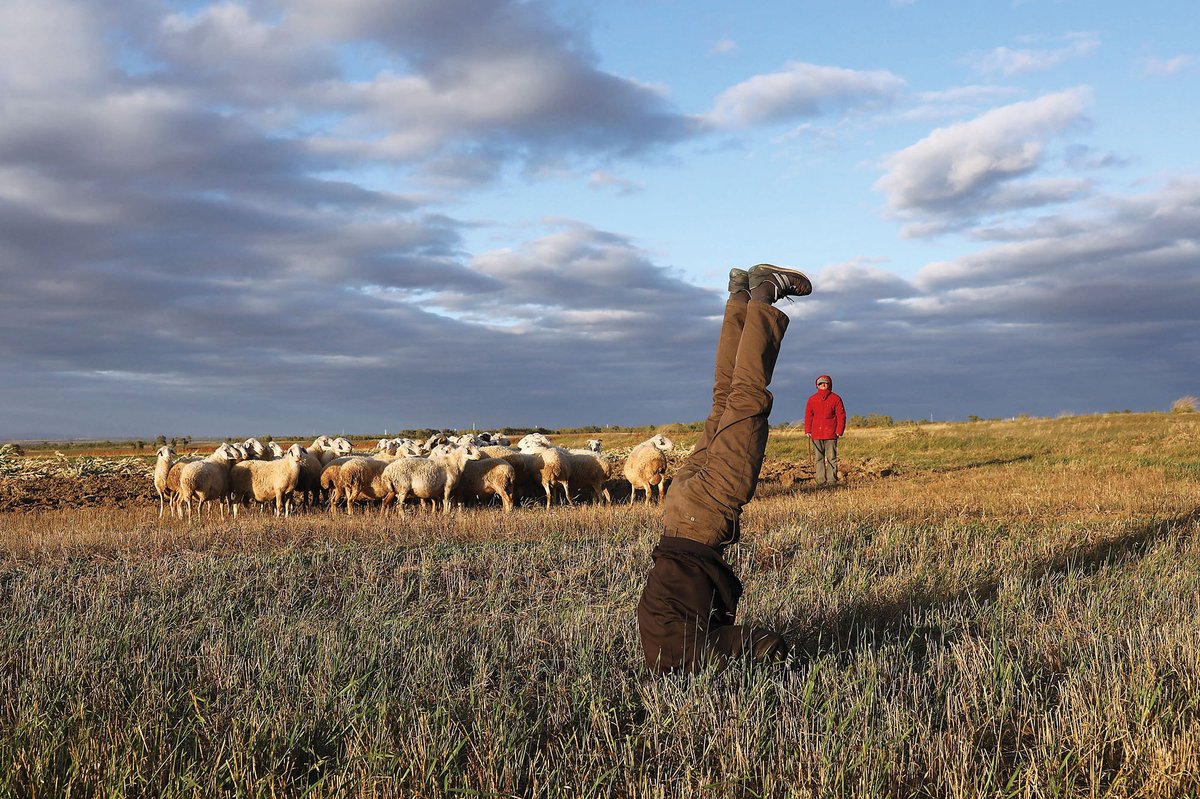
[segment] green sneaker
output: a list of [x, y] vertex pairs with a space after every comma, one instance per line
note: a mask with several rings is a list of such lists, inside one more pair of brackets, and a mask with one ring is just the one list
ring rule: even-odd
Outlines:
[[774, 302], [783, 297], [798, 296], [805, 296], [812, 293], [812, 284], [808, 277], [798, 270], [767, 264], [758, 264], [750, 269], [748, 273], [748, 287], [753, 294], [759, 286], [766, 284], [773, 290], [770, 302]]

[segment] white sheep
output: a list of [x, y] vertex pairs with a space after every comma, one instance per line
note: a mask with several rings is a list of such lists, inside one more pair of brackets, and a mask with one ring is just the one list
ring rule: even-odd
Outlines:
[[409, 438], [392, 439], [395, 446], [395, 454], [404, 457], [420, 457], [427, 454], [421, 443]]
[[[154, 473], [154, 485], [160, 501], [160, 508], [159, 519], [163, 518], [168, 499], [174, 496], [175, 492], [167, 487], [167, 479], [173, 464], [173, 459], [176, 453], [170, 446], [163, 446], [157, 451], [157, 455]], [[171, 503], [173, 508], [173, 499]]]
[[236, 449], [228, 444], [221, 444], [213, 454], [202, 460], [186, 463], [181, 470], [179, 476], [179, 499], [181, 516], [183, 507], [187, 508], [187, 518], [192, 519], [192, 499], [198, 500], [196, 514], [201, 515], [206, 501], [223, 501], [227, 495], [229, 487], [229, 471], [239, 458]]
[[602, 500], [607, 504], [611, 504], [611, 495], [604, 483], [611, 477], [612, 466], [607, 457], [601, 453], [601, 440], [591, 438], [586, 449], [573, 449], [567, 450], [570, 462], [569, 484], [572, 492], [584, 489], [590, 491], [594, 501]]
[[568, 504], [573, 504], [570, 494], [569, 485], [571, 473], [571, 464], [570, 453], [563, 449], [553, 446], [546, 437], [540, 434], [530, 434], [518, 441], [518, 450], [541, 460], [537, 463], [540, 483], [545, 492], [547, 506], [548, 510], [552, 505], [555, 487], [561, 486]]
[[[173, 514], [177, 511], [182, 515], [182, 511], [178, 507], [180, 487], [180, 477], [186, 465], [204, 460], [203, 456], [194, 454], [174, 459], [170, 466], [165, 479], [164, 493]], [[221, 444], [215, 449], [213, 454], [229, 449], [228, 444]]]
[[426, 451], [429, 451], [439, 445], [450, 443], [450, 439], [446, 436], [439, 433], [434, 433], [422, 444], [422, 448]]
[[524, 451], [530, 448], [544, 448], [553, 446], [552, 442], [544, 434], [538, 433], [530, 433], [521, 438], [516, 445], [518, 449]]
[[337, 457], [343, 448], [336, 445], [334, 439], [326, 435], [317, 437], [306, 449], [306, 454], [301, 467], [301, 478], [297, 490], [305, 495], [305, 500], [310, 506], [320, 504], [323, 498], [322, 473], [325, 466]]
[[325, 464], [320, 474], [319, 483], [321, 492], [327, 497], [330, 510], [335, 512], [338, 504], [343, 496], [343, 486], [341, 480], [341, 470], [347, 463], [364, 456], [340, 456], [332, 459]]
[[631, 485], [630, 504], [634, 502], [638, 490], [644, 490], [646, 504], [651, 503], [651, 494], [653, 487], [658, 486], [658, 500], [662, 502], [664, 489], [663, 484], [668, 466], [667, 454], [674, 447], [674, 443], [665, 436], [658, 434], [635, 446], [627, 458], [623, 468], [624, 475]]
[[241, 444], [252, 458], [261, 460], [265, 458], [266, 448], [257, 438], [252, 438], [247, 439]]
[[293, 444], [281, 459], [267, 461], [248, 460], [234, 464], [230, 469], [229, 478], [235, 517], [242, 500], [251, 498], [260, 503], [275, 499], [275, 515], [290, 515], [292, 496], [300, 480], [301, 469], [306, 451], [300, 444]]
[[385, 509], [393, 499], [398, 508], [402, 508], [404, 502], [410, 494], [420, 499], [443, 500], [443, 513], [449, 513], [452, 496], [468, 461], [480, 459], [480, 450], [472, 446], [456, 449], [443, 457], [417, 458], [400, 458], [387, 465], [383, 472], [383, 479], [390, 491], [383, 504]]
[[[354, 503], [359, 500], [383, 500], [390, 494], [390, 489], [384, 477], [384, 470], [396, 458], [366, 457], [350, 457], [339, 469], [332, 473], [333, 477], [332, 486], [345, 501], [347, 514], [351, 514]], [[381, 513], [387, 508], [385, 500]]]
[[514, 505], [513, 496], [516, 480], [516, 470], [511, 464], [500, 458], [483, 458], [476, 460], [467, 460], [464, 464], [463, 471], [456, 490], [459, 499], [465, 504], [467, 500], [483, 502], [490, 496], [499, 496], [505, 512], [512, 512]]
[[489, 446], [480, 448], [482, 458], [494, 458], [503, 460], [513, 467], [515, 474], [514, 501], [519, 501], [519, 496], [530, 495], [534, 492], [541, 493], [541, 476], [542, 460], [540, 456], [525, 453], [503, 446]]

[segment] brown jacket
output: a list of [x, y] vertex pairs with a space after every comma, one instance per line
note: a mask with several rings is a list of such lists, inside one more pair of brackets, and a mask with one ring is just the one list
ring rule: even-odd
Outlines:
[[719, 629], [733, 624], [737, 606], [743, 590], [742, 584], [717, 549], [686, 538], [663, 536], [652, 553], [654, 564], [638, 607], [638, 619], [647, 665], [654, 670], [665, 673], [682, 666], [691, 671], [699, 667], [712, 637]]

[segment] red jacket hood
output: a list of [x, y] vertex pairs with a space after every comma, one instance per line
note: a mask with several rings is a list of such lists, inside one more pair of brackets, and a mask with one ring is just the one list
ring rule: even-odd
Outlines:
[[829, 382], [829, 387], [831, 391], [833, 386], [831, 377], [827, 375], [821, 375], [816, 378], [815, 383], [819, 383], [821, 380], [825, 380]]

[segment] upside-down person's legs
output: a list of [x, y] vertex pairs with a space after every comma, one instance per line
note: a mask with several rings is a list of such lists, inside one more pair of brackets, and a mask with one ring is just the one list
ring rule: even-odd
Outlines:
[[667, 536], [676, 535], [718, 546], [736, 541], [740, 509], [752, 499], [761, 467], [769, 429], [768, 417], [774, 400], [768, 389], [788, 321], [786, 314], [767, 303], [752, 300], [747, 305], [746, 317], [736, 356], [735, 365], [725, 409], [708, 444], [705, 462], [690, 479], [674, 485], [665, 502], [664, 520]]
[[[638, 624], [648, 666], [660, 674], [679, 669], [693, 671], [707, 660], [740, 659], [771, 663], [787, 657], [787, 645], [781, 636], [768, 631], [733, 624], [743, 587], [722, 555], [723, 547], [737, 539], [740, 510], [753, 496], [765, 449], [772, 398], [768, 387], [789, 318], [769, 304], [783, 296], [803, 296], [811, 292], [811, 284], [802, 273], [765, 264], [751, 268], [748, 277], [750, 299], [736, 349], [723, 410], [716, 414], [720, 390], [714, 387], [713, 427], [706, 426], [702, 459], [694, 457], [688, 479], [675, 481], [665, 503], [664, 521], [666, 530], [653, 553], [654, 564], [638, 605]], [[727, 353], [718, 356], [717, 384], [721, 384], [720, 365], [729, 361]]]
[[751, 301], [748, 306], [725, 408], [708, 443], [706, 460], [688, 480], [676, 483], [667, 497], [664, 515], [665, 533], [654, 553], [655, 563], [638, 606], [638, 621], [647, 664], [661, 674], [677, 669], [696, 671], [708, 657], [720, 661], [736, 659], [754, 662], [777, 662], [787, 657], [787, 644], [777, 633], [733, 624], [743, 586], [721, 555], [721, 547], [737, 539], [740, 510], [753, 496], [765, 449], [772, 398], [768, 387], [789, 317], [766, 303]]
[[701, 435], [688, 459], [673, 477], [673, 485], [677, 487], [694, 475], [704, 464], [707, 458], [707, 447], [719, 424], [724, 411], [731, 386], [738, 347], [746, 316], [747, 298], [731, 298], [726, 304], [716, 351], [712, 406]]

